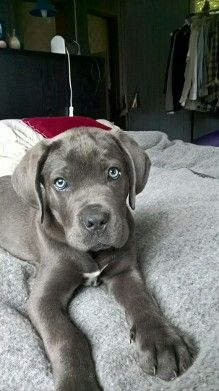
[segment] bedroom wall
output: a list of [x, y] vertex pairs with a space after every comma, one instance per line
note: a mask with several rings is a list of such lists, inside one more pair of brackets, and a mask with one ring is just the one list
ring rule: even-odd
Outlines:
[[[173, 115], [166, 115], [164, 106], [163, 84], [169, 46], [169, 35], [172, 30], [182, 25], [189, 8], [189, 0], [176, 1], [172, 0], [140, 0], [136, 1], [130, 0], [76, 0], [78, 27], [78, 37], [81, 47], [81, 53], [89, 55], [87, 14], [92, 13], [108, 16], [118, 16], [119, 27], [120, 66], [118, 70], [120, 77], [120, 96], [127, 94], [129, 106], [133, 100], [136, 90], [139, 95], [139, 108], [130, 111], [128, 125], [129, 129], [140, 130], [157, 130], [164, 131], [172, 138], [179, 138], [189, 141], [191, 134], [191, 112], [183, 110]], [[73, 0], [60, 0], [56, 3], [59, 10], [56, 20], [57, 33], [62, 34], [69, 40], [75, 39], [74, 28], [74, 13]], [[219, 128], [219, 117], [214, 115], [201, 113], [194, 113], [194, 138]], [[0, 12], [5, 13], [7, 1], [3, 0], [0, 3]]]
[[52, 38], [56, 33], [56, 27], [55, 18], [51, 18], [48, 23], [47, 19], [33, 16], [28, 13], [35, 7], [35, 2], [17, 2], [16, 16], [19, 23], [19, 37], [21, 40], [24, 49], [28, 50], [45, 51], [47, 52], [51, 50], [51, 46], [50, 42]]

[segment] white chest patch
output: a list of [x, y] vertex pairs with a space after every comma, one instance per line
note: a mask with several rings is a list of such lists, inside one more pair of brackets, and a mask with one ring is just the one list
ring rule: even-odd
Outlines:
[[100, 285], [101, 284], [101, 280], [100, 278], [102, 273], [106, 268], [108, 265], [107, 263], [101, 270], [97, 270], [93, 272], [87, 273], [83, 273], [83, 276], [85, 280], [83, 284], [83, 285], [87, 286], [91, 286], [96, 287]]

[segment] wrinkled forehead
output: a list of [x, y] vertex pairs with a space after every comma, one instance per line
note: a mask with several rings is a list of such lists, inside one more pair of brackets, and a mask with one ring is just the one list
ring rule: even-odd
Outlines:
[[[70, 136], [68, 152], [67, 153], [67, 159], [75, 158], [79, 158], [87, 160], [91, 160], [95, 157], [103, 158], [112, 156], [113, 154], [118, 155], [118, 148], [117, 148], [114, 140], [110, 134], [105, 132], [101, 130], [97, 131], [98, 130], [91, 130], [89, 131], [82, 131], [75, 134], [74, 133]], [[68, 141], [66, 138], [66, 144]]]
[[91, 167], [109, 161], [123, 161], [122, 155], [121, 151], [114, 138], [109, 132], [105, 132], [102, 130], [91, 129], [91, 130], [78, 129], [78, 130], [69, 131], [54, 140], [54, 143], [58, 145], [51, 153], [48, 158], [45, 167], [49, 170], [57, 170], [63, 168], [69, 167], [73, 165], [82, 168], [87, 166]]

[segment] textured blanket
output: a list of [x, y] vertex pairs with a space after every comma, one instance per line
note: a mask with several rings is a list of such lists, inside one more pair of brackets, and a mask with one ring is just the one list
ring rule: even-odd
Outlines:
[[[129, 331], [123, 310], [107, 293], [104, 287], [83, 289], [70, 305], [70, 314], [91, 341], [97, 372], [104, 391], [166, 391], [193, 390], [204, 391], [219, 390], [218, 370], [219, 364], [219, 332], [217, 328], [218, 306], [219, 257], [218, 246], [219, 211], [219, 149], [212, 147], [199, 147], [179, 141], [169, 141], [164, 133], [156, 132], [135, 132], [134, 136], [147, 151], [152, 161], [152, 167], [148, 184], [143, 192], [138, 196], [136, 212], [137, 236], [139, 251], [139, 260], [147, 284], [155, 296], [168, 319], [195, 339], [199, 352], [193, 365], [184, 375], [169, 383], [143, 373], [137, 364], [134, 344], [129, 343]], [[40, 338], [35, 331], [27, 317], [26, 304], [29, 292], [33, 283], [36, 270], [35, 266], [19, 260], [0, 249], [0, 391], [50, 391], [54, 390], [50, 365], [48, 361]]]

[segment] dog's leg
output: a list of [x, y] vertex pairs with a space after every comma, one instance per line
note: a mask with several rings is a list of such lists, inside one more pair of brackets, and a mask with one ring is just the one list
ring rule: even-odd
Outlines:
[[46, 351], [52, 365], [53, 372], [55, 383], [55, 389], [61, 391], [96, 391], [101, 389], [98, 384], [96, 378], [94, 365], [92, 360], [88, 342], [86, 338], [83, 334], [70, 320], [67, 313], [67, 307], [69, 299], [75, 290], [81, 283], [82, 274], [77, 273], [72, 265], [72, 261], [68, 263], [63, 261], [62, 265], [54, 267], [41, 267], [29, 299], [28, 306], [28, 310], [30, 318], [43, 340]]
[[151, 375], [156, 375], [165, 380], [172, 380], [178, 375], [184, 372], [190, 366], [192, 359], [191, 352], [188, 345], [178, 331], [165, 320], [160, 311], [156, 303], [147, 292], [139, 272], [135, 270], [122, 272], [110, 278], [105, 277], [104, 281], [108, 287], [108, 290], [113, 293], [118, 302], [125, 308], [126, 314], [131, 326], [130, 335], [130, 342], [135, 340], [140, 367], [147, 373]]

